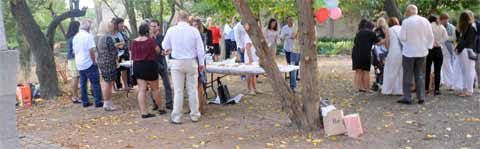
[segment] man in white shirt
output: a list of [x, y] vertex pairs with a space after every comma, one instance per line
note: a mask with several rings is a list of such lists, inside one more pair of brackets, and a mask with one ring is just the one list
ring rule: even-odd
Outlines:
[[287, 25], [284, 25], [281, 30], [280, 37], [280, 38], [284, 43], [284, 47], [283, 49], [286, 55], [286, 59], [288, 64], [292, 63], [291, 62], [290, 59], [290, 55], [293, 51], [294, 53], [294, 20], [292, 16], [288, 16], [287, 19]]
[[169, 28], [162, 43], [163, 48], [171, 52], [171, 59], [169, 64], [170, 66], [174, 89], [174, 95], [173, 110], [171, 116], [171, 123], [176, 124], [181, 124], [182, 120], [184, 92], [185, 82], [186, 82], [189, 99], [190, 115], [192, 122], [198, 122], [201, 115], [199, 111], [199, 103], [197, 87], [198, 87], [198, 71], [203, 72], [204, 70], [204, 55], [205, 53], [202, 40], [198, 30], [187, 23], [188, 15], [184, 12], [180, 12], [177, 18], [178, 22], [176, 26]]
[[[234, 33], [234, 29], [230, 27], [230, 25], [231, 24], [227, 23], [224, 25], [223, 32], [223, 36], [225, 40], [225, 59], [229, 59], [231, 56], [231, 52], [235, 50], [236, 49]], [[228, 20], [227, 18], [227, 22], [231, 21], [232, 25], [235, 25], [236, 23], [237, 22], [235, 17], [232, 17], [231, 20]]]
[[[237, 49], [237, 53], [240, 54], [240, 62], [243, 63], [245, 62], [244, 56], [245, 52], [245, 46], [244, 48], [245, 43], [244, 39], [245, 39], [246, 32], [242, 24], [242, 21], [239, 21], [235, 26], [233, 30], [234, 30], [234, 37], [236, 44]], [[241, 78], [241, 80], [245, 80], [246, 78], [246, 76], [242, 75]]]
[[402, 26], [399, 37], [404, 44], [403, 49], [403, 69], [404, 73], [403, 80], [403, 99], [396, 102], [403, 104], [412, 104], [411, 89], [413, 81], [412, 79], [415, 78], [416, 91], [419, 104], [423, 104], [425, 99], [425, 79], [426, 61], [426, 57], [428, 54], [428, 49], [433, 48], [434, 42], [434, 37], [431, 25], [429, 21], [425, 18], [417, 15], [419, 11], [415, 5], [409, 5], [407, 8], [407, 18], [403, 21]]
[[94, 95], [95, 99], [95, 107], [103, 107], [101, 88], [99, 78], [99, 74], [98, 67], [96, 63], [95, 53], [94, 49], [96, 47], [93, 35], [89, 33], [91, 27], [92, 21], [88, 20], [83, 20], [80, 24], [80, 29], [78, 33], [74, 36], [73, 41], [72, 47], [75, 54], [75, 60], [77, 68], [80, 74], [80, 82], [81, 98], [83, 107], [87, 107], [93, 105], [88, 101], [87, 88], [87, 80], [90, 80]]

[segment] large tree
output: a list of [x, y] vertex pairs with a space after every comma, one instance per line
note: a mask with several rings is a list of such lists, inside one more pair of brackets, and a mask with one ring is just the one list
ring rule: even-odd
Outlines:
[[51, 6], [53, 3], [54, 2], [50, 1], [49, 8], [52, 14], [53, 18], [48, 27], [46, 34], [46, 36], [50, 45], [53, 46], [54, 42], [54, 36], [57, 28], [60, 24], [60, 23], [66, 19], [71, 18], [85, 16], [87, 8], [85, 8], [79, 9], [79, 5], [78, 0], [74, 0], [74, 8], [57, 16], [51, 7]]
[[266, 72], [270, 84], [278, 96], [289, 118], [299, 129], [307, 131], [317, 130], [323, 126], [322, 119], [320, 113], [320, 96], [318, 90], [319, 88], [317, 56], [317, 51], [315, 47], [314, 14], [312, 4], [313, 4], [312, 0], [296, 0], [298, 14], [299, 18], [298, 23], [298, 37], [299, 48], [302, 49], [301, 54], [300, 67], [302, 82], [302, 89], [300, 94], [296, 94], [290, 89], [278, 68], [274, 54], [271, 50], [269, 50], [265, 39], [262, 33], [261, 28], [257, 23], [255, 15], [252, 12], [248, 3], [244, 0], [235, 0], [234, 3], [243, 20], [251, 26], [251, 29], [247, 31], [257, 49], [257, 54], [260, 58], [260, 65]]
[[129, 20], [130, 26], [130, 30], [132, 34], [131, 36], [133, 37], [132, 39], [138, 36], [137, 27], [137, 23], [135, 9], [135, 4], [133, 0], [122, 0], [127, 12]]
[[30, 9], [27, 5], [26, 0], [10, 0], [10, 9], [12, 14], [17, 22], [22, 33], [25, 37], [30, 47], [36, 47], [31, 49], [36, 61], [36, 72], [39, 82], [41, 85], [40, 89], [40, 93], [44, 98], [49, 99], [53, 98], [61, 93], [58, 84], [58, 80], [56, 70], [56, 66], [54, 61], [53, 50], [46, 37], [42, 32], [38, 24], [34, 19]]

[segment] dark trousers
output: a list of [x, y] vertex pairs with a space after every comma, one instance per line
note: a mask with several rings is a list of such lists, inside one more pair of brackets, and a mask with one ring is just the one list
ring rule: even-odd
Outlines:
[[[157, 61], [159, 69], [159, 74], [161, 77], [165, 91], [165, 103], [167, 107], [173, 107], [173, 102], [172, 98], [173, 98], [172, 94], [172, 90], [169, 77], [167, 62], [166, 62], [165, 58], [161, 58], [163, 59], [157, 60]], [[152, 100], [154, 107], [157, 106], [157, 105], [153, 97], [153, 93], [152, 96]]]
[[433, 49], [429, 50], [429, 53], [426, 59], [426, 68], [425, 85], [425, 89], [428, 91], [430, 88], [430, 79], [431, 69], [432, 63], [434, 66], [434, 71], [435, 91], [439, 91], [441, 79], [441, 71], [443, 60], [443, 55], [440, 47], [434, 47]]
[[100, 83], [99, 73], [98, 66], [95, 64], [89, 68], [85, 70], [81, 70], [79, 71], [80, 75], [80, 85], [81, 97], [83, 106], [87, 106], [89, 103], [87, 89], [87, 80], [90, 80], [91, 87], [93, 90], [93, 92], [95, 100], [95, 105], [97, 106], [101, 106], [103, 102], [102, 101], [102, 95]]
[[404, 95], [403, 96], [404, 100], [408, 101], [412, 101], [411, 90], [411, 88], [413, 84], [413, 78], [415, 78], [416, 91], [417, 97], [420, 100], [425, 100], [425, 80], [426, 58], [424, 57], [414, 57], [412, 58], [403, 56], [403, 91]]
[[290, 64], [291, 60], [291, 56], [290, 58], [291, 52], [285, 51], [285, 53], [287, 64]]
[[229, 39], [225, 40], [225, 59], [229, 59], [231, 56], [231, 52], [235, 50], [236, 50], [236, 42]]

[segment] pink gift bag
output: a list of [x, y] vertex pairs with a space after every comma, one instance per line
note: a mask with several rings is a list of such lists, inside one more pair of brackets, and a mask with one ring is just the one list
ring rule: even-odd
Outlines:
[[355, 114], [351, 114], [343, 117], [344, 123], [347, 130], [347, 134], [349, 137], [358, 138], [362, 133], [363, 135], [363, 130], [359, 114], [357, 113]]

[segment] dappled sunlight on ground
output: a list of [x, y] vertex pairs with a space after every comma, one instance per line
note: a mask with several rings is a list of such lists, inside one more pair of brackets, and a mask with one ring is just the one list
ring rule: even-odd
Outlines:
[[[114, 103], [121, 109], [113, 112], [105, 112], [101, 109], [92, 107], [86, 108], [71, 104], [68, 97], [62, 97], [55, 101], [46, 101], [29, 109], [18, 109], [17, 114], [18, 127], [21, 133], [46, 139], [52, 142], [75, 148], [209, 148], [356, 148], [459, 148], [464, 147], [473, 149], [480, 147], [480, 98], [478, 94], [469, 98], [460, 98], [445, 90], [444, 95], [437, 97], [429, 96], [425, 105], [399, 105], [394, 102], [401, 97], [376, 95], [368, 96], [354, 96], [351, 81], [353, 77], [350, 58], [346, 57], [320, 57], [319, 62], [321, 85], [320, 91], [322, 97], [332, 99], [337, 107], [344, 110], [345, 114], [359, 112], [366, 133], [358, 139], [354, 139], [344, 136], [324, 137], [322, 132], [301, 133], [296, 130], [290, 123], [285, 113], [282, 112], [280, 103], [275, 97], [266, 77], [260, 77], [262, 83], [258, 84], [264, 94], [244, 97], [240, 104], [230, 105], [209, 105], [200, 122], [192, 123], [185, 114], [184, 125], [173, 125], [168, 122], [170, 115], [164, 115], [153, 118], [145, 120], [140, 118], [135, 91], [126, 98], [125, 93], [114, 93]], [[225, 79], [230, 91], [234, 95], [244, 92], [246, 87], [245, 82], [241, 82], [238, 76], [232, 76]]]

